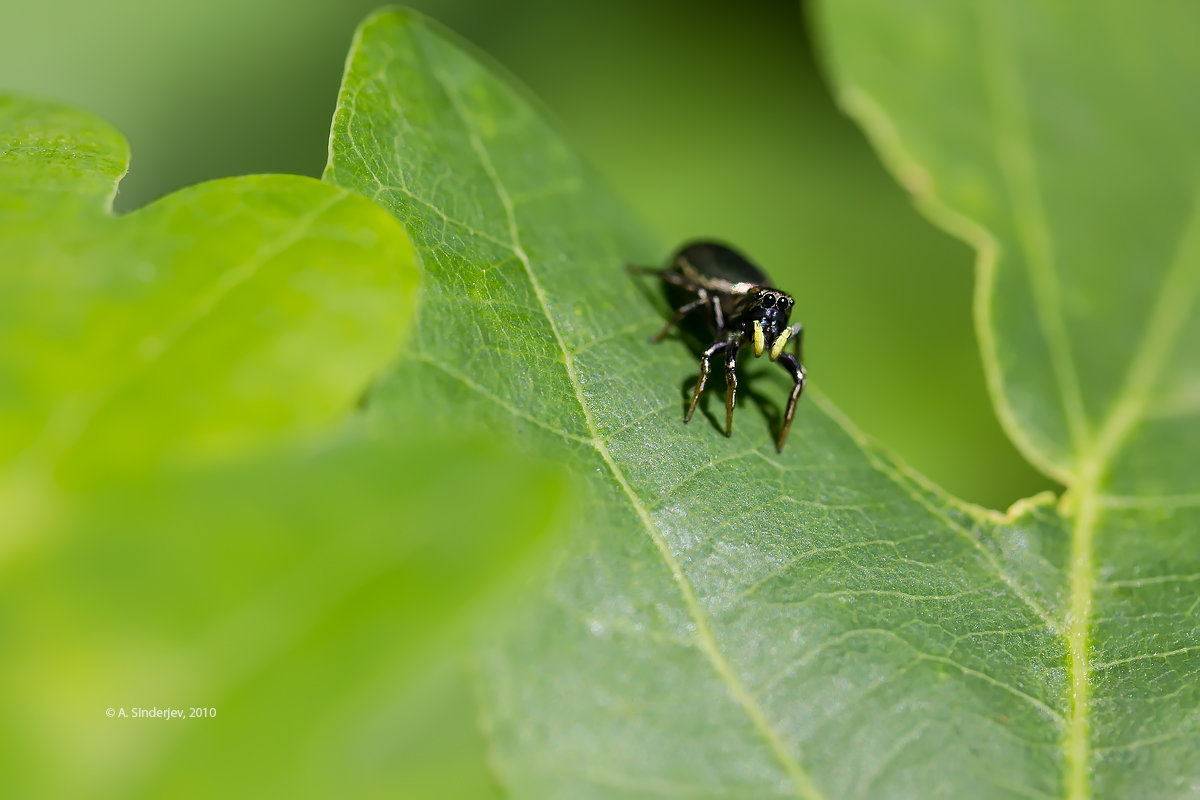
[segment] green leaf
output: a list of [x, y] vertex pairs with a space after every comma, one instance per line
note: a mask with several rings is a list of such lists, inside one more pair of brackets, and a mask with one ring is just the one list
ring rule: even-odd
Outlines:
[[977, 321], [995, 403], [1011, 435], [1030, 459], [1068, 486], [1071, 559], [1067, 634], [1075, 699], [1064, 744], [1069, 795], [1196, 792], [1200, 650], [1195, 602], [1198, 559], [1190, 542], [1200, 504], [1195, 466], [1200, 462], [1200, 318], [1196, 300], [1200, 287], [1200, 116], [1191, 98], [1200, 58], [1186, 33], [1200, 23], [1200, 11], [1185, 3], [1140, 9], [1104, 2], [1084, 11], [1031, 2], [966, 4], [925, 0], [905, 6], [866, 0], [820, 6], [842, 104], [861, 122], [895, 173], [935, 222], [972, 243], [979, 253]]
[[292, 176], [254, 176], [215, 181], [183, 190], [134, 213], [116, 218], [106, 211], [129, 154], [118, 134], [91, 117], [34, 101], [6, 97], [0, 103], [0, 248], [5, 254], [0, 291], [0, 470], [53, 473], [58, 481], [84, 481], [126, 469], [148, 469], [165, 460], [199, 460], [228, 457], [283, 437], [327, 427], [352, 409], [373, 375], [394, 356], [406, 331], [418, 271], [404, 230], [372, 204], [314, 180]]
[[[532, 547], [554, 526], [563, 484], [553, 471], [476, 442], [409, 436], [379, 444], [353, 437], [317, 446], [289, 447], [220, 467], [161, 471], [151, 477], [73, 493], [65, 520], [38, 530], [39, 540], [8, 561], [0, 601], [5, 623], [5, 658], [0, 670], [0, 700], [7, 711], [0, 732], [8, 766], [0, 782], [7, 796], [62, 797], [362, 796], [405, 784], [417, 766], [402, 743], [427, 741], [431, 730], [416, 728], [410, 684], [428, 684], [427, 669], [450, 670], [441, 655], [470, 622], [463, 609], [495, 594], [497, 579], [527, 561]], [[167, 720], [134, 718], [134, 708], [215, 709], [216, 716]], [[419, 797], [473, 796], [445, 791], [462, 777], [451, 770]], [[464, 486], [472, 487], [473, 503], [459, 502]], [[107, 718], [107, 708], [123, 709], [125, 716]]]
[[[565, 485], [556, 470], [476, 439], [425, 435], [413, 424], [373, 439], [345, 421], [377, 373], [396, 356], [409, 326], [418, 268], [404, 229], [374, 203], [309, 178], [261, 176], [215, 181], [176, 193], [128, 216], [113, 217], [107, 207], [129, 155], [119, 134], [87, 115], [32, 100], [0, 98], [0, 500], [0, 753], [0, 793], [7, 797], [323, 797], [390, 793], [403, 784], [412, 796], [476, 796], [490, 789], [469, 715], [446, 650], [475, 625], [478, 610], [500, 605], [496, 586], [526, 564], [533, 549], [554, 526]], [[138, 718], [134, 709], [216, 710], [216, 717]], [[418, 713], [430, 686], [438, 691], [439, 714]]]
[[[622, 270], [623, 263], [662, 264], [669, 249], [652, 244], [517, 90], [425, 20], [406, 11], [371, 17], [356, 36], [335, 117], [326, 180], [374, 198], [404, 222], [424, 260], [427, 284], [411, 346], [370, 405], [376, 424], [389, 427], [420, 413], [432, 423], [520, 435], [529, 450], [568, 464], [583, 486], [575, 531], [520, 625], [484, 650], [480, 664], [483, 701], [496, 773], [514, 796], [993, 796], [1087, 795], [1089, 782], [1115, 796], [1134, 788], [1170, 794], [1192, 784], [1200, 770], [1196, 754], [1195, 608], [1190, 595], [1200, 564], [1180, 535], [1196, 522], [1196, 508], [1183, 497], [1170, 506], [1104, 498], [1095, 484], [1059, 510], [1048, 495], [1022, 502], [1007, 516], [968, 506], [936, 490], [855, 432], [815, 390], [806, 395], [784, 454], [775, 454], [771, 439], [787, 384], [773, 368], [750, 371], [756, 396], [739, 407], [732, 439], [723, 438], [709, 414], [681, 425], [682, 405], [696, 370], [692, 353], [678, 340], [652, 347], [645, 339], [662, 323], [656, 287], [640, 285]], [[1187, 481], [1177, 457], [1160, 472]], [[1130, 331], [1136, 320], [1108, 319]]]
[[1196, 452], [1196, 419], [1200, 411], [1200, 354], [1177, 345], [1200, 337], [1200, 317], [1193, 312], [1200, 265], [1200, 149], [1195, 145], [1200, 113], [1193, 107], [1190, 77], [1200, 62], [1185, 33], [1200, 17], [1193, 8], [1181, 5], [1140, 13], [1116, 3], [1102, 4], [1085, 16], [1034, 4], [919, 2], [905, 8], [864, 0], [826, 9], [829, 51], [845, 107], [860, 119], [895, 172], [936, 220], [973, 243], [980, 254], [979, 322], [986, 366], [1002, 418], [1028, 457], [1068, 485], [1105, 478], [1107, 491], [1146, 497], [1195, 491], [1195, 477], [1185, 468]]

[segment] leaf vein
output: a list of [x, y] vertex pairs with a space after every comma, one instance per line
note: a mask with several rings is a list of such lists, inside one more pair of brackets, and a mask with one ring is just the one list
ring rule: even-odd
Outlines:
[[978, 538], [910, 485], [909, 480], [895, 465], [880, 456], [875, 447], [842, 413], [827, 400], [822, 397], [822, 405], [830, 415], [834, 417], [858, 444], [867, 458], [881, 473], [889, 478], [913, 499], [928, 510], [951, 530], [958, 533], [977, 551], [997, 577], [1007, 586], [1009, 590], [1043, 621], [1049, 630], [1063, 636], [1062, 625], [1005, 570], [993, 553], [980, 542]]
[[1033, 157], [1032, 136], [1018, 67], [1011, 55], [1014, 49], [1008, 20], [995, 4], [984, 3], [979, 6], [982, 43], [979, 49], [989, 102], [993, 112], [996, 132], [995, 150], [1011, 205], [1016, 236], [1025, 254], [1025, 263], [1031, 282], [1038, 321], [1049, 350], [1051, 364], [1057, 380], [1068, 431], [1076, 453], [1081, 452], [1091, 436], [1062, 309], [1061, 289], [1054, 263], [1054, 243], [1047, 222], [1037, 165]]
[[488, 400], [498, 405], [506, 411], [514, 416], [551, 433], [568, 440], [588, 445], [592, 445], [592, 440], [572, 434], [566, 431], [556, 428], [537, 418], [517, 408], [483, 386], [473, 381], [467, 376], [431, 357], [423, 353], [418, 353], [412, 356], [412, 360], [424, 363], [442, 372], [449, 377]]
[[133, 346], [137, 352], [149, 352], [148, 356], [135, 361], [130, 370], [84, 408], [76, 411], [73, 419], [59, 420], [46, 432], [45, 439], [34, 446], [37, 451], [47, 447], [52, 458], [61, 457], [80, 444], [110, 402], [128, 388], [183, 341], [187, 333], [213, 314], [220, 304], [238, 288], [253, 280], [266, 263], [285, 252], [301, 238], [322, 215], [347, 198], [348, 194], [337, 192], [300, 217], [283, 233], [244, 260], [240, 265], [215, 273], [216, 280], [208, 291], [200, 295], [190, 308], [180, 314], [167, 329], [147, 336]]
[[644, 505], [613, 458], [601, 436], [583, 394], [571, 351], [566, 344], [551, 312], [546, 294], [521, 243], [512, 200], [498, 174], [477, 128], [450, 81], [434, 67], [432, 71], [466, 130], [471, 145], [493, 185], [506, 214], [512, 249], [521, 262], [563, 357], [565, 367], [587, 427], [593, 434], [592, 444], [625, 494], [668, 568], [695, 625], [698, 644], [717, 673], [795, 785], [797, 795], [808, 800], [819, 800], [823, 797], [810, 778], [788, 751], [759, 704], [744, 685], [718, 646], [694, 589], [674, 554]]

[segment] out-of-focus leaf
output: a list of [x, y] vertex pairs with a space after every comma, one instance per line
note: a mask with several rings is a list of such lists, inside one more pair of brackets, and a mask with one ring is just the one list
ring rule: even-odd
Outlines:
[[[311, 797], [387, 795], [473, 797], [490, 788], [471, 734], [475, 720], [445, 704], [430, 731], [413, 728], [425, 684], [462, 706], [445, 653], [488, 597], [553, 526], [563, 488], [558, 472], [476, 439], [426, 436], [413, 423], [374, 438], [343, 422], [375, 375], [397, 353], [409, 324], [417, 273], [414, 254], [402, 227], [374, 204], [318, 181], [284, 176], [243, 177], [194, 187], [119, 219], [105, 209], [128, 155], [114, 131], [85, 114], [11, 97], [0, 103], [0, 589], [0, 793], [7, 797]], [[136, 709], [181, 709], [183, 719], [138, 718]], [[426, 763], [416, 762], [405, 742], [423, 742]]]
[[106, 209], [129, 155], [120, 135], [90, 116], [12, 97], [0, 101], [0, 310], [0, 474], [41, 472], [67, 484], [108, 476], [127, 468], [148, 469], [164, 460], [224, 458], [280, 438], [326, 427], [352, 409], [373, 375], [396, 354], [406, 328], [418, 270], [404, 230], [368, 201], [314, 180], [292, 176], [255, 176], [216, 181], [184, 190], [129, 215], [114, 218]]
[[1070, 536], [1069, 607], [1062, 631], [1069, 645], [1073, 702], [1062, 744], [1067, 793], [1073, 797], [1178, 796], [1200, 792], [1200, 617], [1195, 599], [1200, 563], [1195, 541], [1200, 503], [1200, 160], [1200, 107], [1193, 101], [1200, 57], [1191, 35], [1200, 25], [1200, 9], [1188, 3], [1142, 8], [1108, 1], [1077, 8], [1056, 2], [856, 2], [823, 4], [821, 17], [841, 101], [870, 134], [885, 160], [933, 220], [973, 244], [979, 253], [977, 323], [997, 408], [1011, 435], [1030, 459], [1067, 485]]
[[[66, 519], [37, 531], [40, 538], [7, 564], [0, 605], [4, 609], [3, 722], [0, 733], [8, 764], [3, 779], [7, 796], [140, 797], [381, 795], [405, 786], [414, 763], [406, 749], [432, 734], [415, 729], [410, 683], [427, 684], [429, 664], [455, 668], [437, 655], [458, 637], [463, 609], [522, 561], [555, 520], [562, 484], [554, 473], [480, 444], [408, 436], [382, 444], [350, 439], [320, 447], [293, 448], [218, 468], [171, 472], [73, 495]], [[216, 709], [215, 718], [138, 719], [133, 708]], [[452, 764], [421, 796], [437, 797], [462, 777]], [[106, 717], [110, 707], [130, 716]]]
[[1078, 482], [1086, 471], [1105, 473], [1119, 454], [1107, 491], [1148, 496], [1195, 491], [1194, 465], [1200, 414], [1200, 352], [1179, 343], [1200, 341], [1200, 318], [1193, 304], [1200, 281], [1200, 108], [1191, 100], [1200, 58], [1189, 37], [1200, 15], [1186, 3], [1164, 6], [1145, 13], [1115, 2], [1097, 3], [1088, 14], [1036, 3], [956, 3], [931, 0], [902, 4], [858, 0], [823, 7], [830, 55], [844, 105], [864, 124], [894, 171], [936, 220], [973, 243], [980, 254], [979, 324], [984, 356], [1002, 418], [1029, 458], [1065, 483]]
[[[1196, 766], [1182, 743], [1193, 734], [1196, 682], [1189, 655], [1196, 619], [1182, 588], [1200, 566], [1180, 548], [1195, 509], [1181, 502], [1151, 524], [1142, 508], [1105, 511], [1105, 573], [1088, 556], [1099, 498], [1058, 509], [1044, 497], [1024, 502], [1009, 516], [985, 512], [948, 498], [852, 432], [820, 398], [804, 401], [785, 453], [776, 455], [770, 439], [786, 387], [776, 372], [750, 382], [758, 395], [742, 403], [731, 440], [718, 435], [714, 418], [679, 421], [696, 362], [679, 342], [650, 346], [645, 339], [661, 322], [645, 292], [621, 270], [623, 262], [661, 263], [667, 249], [651, 245], [519, 93], [417, 16], [391, 11], [368, 20], [355, 41], [336, 114], [326, 179], [375, 198], [406, 224], [427, 266], [427, 283], [413, 345], [373, 398], [375, 421], [384, 425], [422, 410], [430, 419], [516, 433], [532, 451], [563, 461], [586, 483], [578, 536], [557, 562], [522, 625], [481, 657], [483, 699], [497, 774], [514, 796], [689, 796], [708, 797], [1039, 796], [1074, 791], [1070, 742], [1081, 724], [1072, 697], [1091, 688], [1091, 707], [1134, 740], [1171, 739], [1175, 772], [1146, 773], [1142, 786], [1186, 785]], [[1109, 618], [1092, 617], [1090, 671], [1079, 673], [1081, 605], [1095, 594]], [[1149, 561], [1119, 533], [1135, 530], [1156, 541]]]

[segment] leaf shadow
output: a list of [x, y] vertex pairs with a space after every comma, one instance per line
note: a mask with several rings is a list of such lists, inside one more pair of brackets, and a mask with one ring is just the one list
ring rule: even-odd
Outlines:
[[[744, 407], [746, 397], [751, 401], [766, 424], [770, 436], [774, 439], [778, 437], [783, 415], [782, 406], [754, 388], [755, 384], [767, 374], [767, 369], [757, 369], [752, 372], [742, 367], [739, 383], [739, 407]], [[671, 343], [682, 344], [689, 352], [696, 365], [705, 349], [712, 344], [710, 332], [700, 317], [694, 314], [683, 320], [654, 344], [660, 347]], [[725, 389], [724, 376], [715, 370], [697, 405], [697, 410], [719, 434], [724, 435], [723, 396]], [[660, 313], [664, 322], [668, 319], [673, 308], [670, 287], [659, 281], [634, 280], [636, 291]], [[686, 414], [698, 377], [698, 368], [682, 380], [679, 387], [680, 417]], [[720, 418], [710, 407], [710, 396], [716, 389], [721, 393]], [[737, 424], [737, 409], [733, 425]]]
[[[773, 440], [777, 438], [782, 425], [783, 411], [782, 405], [756, 389], [753, 385], [761, 379], [766, 379], [767, 370], [761, 369], [742, 374], [739, 381], [738, 396], [740, 401], [735, 409], [733, 426], [737, 426], [738, 408], [745, 408], [745, 399], [749, 399], [766, 425], [769, 433]], [[724, 419], [710, 410], [710, 399], [713, 393], [718, 390], [722, 398], [719, 411], [724, 412], [723, 400], [725, 388], [723, 373], [719, 382], [714, 382], [711, 378], [697, 405], [697, 410], [719, 434], [724, 435]], [[684, 378], [680, 384], [680, 415], [685, 414], [698, 378], [697, 373]]]

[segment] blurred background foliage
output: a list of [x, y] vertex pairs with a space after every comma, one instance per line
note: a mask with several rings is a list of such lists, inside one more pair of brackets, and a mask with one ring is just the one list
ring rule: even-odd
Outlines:
[[[475, 42], [532, 89], [573, 142], [644, 219], [663, 245], [663, 258], [683, 239], [700, 236], [726, 239], [747, 252], [795, 295], [806, 327], [810, 376], [857, 424], [941, 485], [966, 499], [999, 508], [1051, 485], [1020, 457], [998, 425], [986, 392], [971, 315], [974, 258], [968, 248], [924, 222], [883, 169], [860, 132], [835, 107], [821, 77], [803, 7], [790, 0], [754, 0], [747, 3], [523, 0], [501, 4], [479, 0], [414, 0], [410, 4]], [[143, 0], [7, 1], [0, 15], [0, 87], [72, 103], [106, 118], [130, 139], [134, 160], [116, 205], [126, 211], [193, 182], [232, 174], [278, 172], [319, 175], [325, 161], [330, 118], [351, 33], [377, 0], [212, 0], [206, 3], [153, 3]]]

